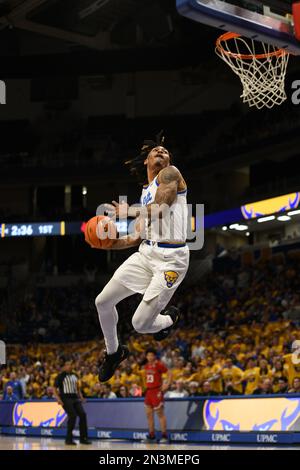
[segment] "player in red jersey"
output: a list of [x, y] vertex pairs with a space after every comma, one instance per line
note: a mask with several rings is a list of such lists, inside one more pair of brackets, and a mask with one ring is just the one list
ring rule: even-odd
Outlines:
[[[157, 413], [159, 420], [162, 434], [161, 443], [168, 442], [166, 417], [164, 411], [164, 401], [163, 394], [170, 386], [172, 378], [172, 374], [162, 362], [158, 360], [154, 349], [148, 349], [146, 352], [146, 358], [147, 362], [144, 367], [145, 375], [146, 389], [145, 400], [146, 414], [148, 422], [149, 432], [147, 442], [155, 442], [154, 413], [155, 411]], [[162, 380], [162, 374], [167, 373], [167, 383], [163, 385]]]

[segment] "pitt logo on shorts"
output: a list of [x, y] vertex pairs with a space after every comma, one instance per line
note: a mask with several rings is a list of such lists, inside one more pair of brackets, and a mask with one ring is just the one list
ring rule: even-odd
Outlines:
[[165, 274], [164, 275], [167, 285], [168, 288], [171, 288], [177, 280], [179, 276], [179, 274], [177, 272], [173, 271], [167, 271], [163, 273]]

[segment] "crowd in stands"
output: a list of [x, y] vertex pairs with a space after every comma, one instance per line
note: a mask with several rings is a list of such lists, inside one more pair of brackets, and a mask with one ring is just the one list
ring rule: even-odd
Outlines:
[[[174, 298], [174, 302], [183, 311], [179, 327], [168, 339], [157, 344], [151, 336], [135, 334], [131, 325], [131, 316], [140, 298], [134, 297], [119, 303], [120, 337], [128, 344], [131, 354], [107, 384], [100, 384], [97, 377], [104, 346], [94, 305], [94, 298], [97, 290], [95, 285], [40, 292], [40, 298], [29, 297], [21, 306], [18, 318], [18, 325], [22, 332], [27, 328], [38, 332], [30, 343], [22, 342], [20, 334], [18, 344], [8, 346], [6, 366], [2, 368], [0, 375], [0, 392], [3, 398], [11, 400], [24, 397], [41, 399], [52, 398], [54, 381], [66, 357], [72, 360], [74, 369], [79, 376], [84, 396], [98, 398], [138, 397], [144, 394], [144, 376], [143, 367], [146, 349], [151, 346], [156, 348], [158, 356], [172, 372], [173, 382], [166, 394], [168, 398], [202, 395], [219, 395], [300, 393], [300, 354], [292, 349], [300, 339], [300, 299], [299, 261], [296, 257], [258, 262], [253, 266], [233, 267], [228, 272], [214, 271], [202, 282], [194, 285], [183, 284]], [[74, 342], [62, 343], [65, 335]], [[84, 341], [78, 342], [83, 330], [85, 337]]]

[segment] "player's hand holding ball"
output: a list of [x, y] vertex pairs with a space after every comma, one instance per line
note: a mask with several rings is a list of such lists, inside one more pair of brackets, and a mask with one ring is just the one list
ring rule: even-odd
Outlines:
[[100, 215], [92, 218], [87, 222], [85, 229], [85, 240], [92, 248], [108, 250], [111, 249], [118, 238], [117, 228], [115, 224], [109, 217]]

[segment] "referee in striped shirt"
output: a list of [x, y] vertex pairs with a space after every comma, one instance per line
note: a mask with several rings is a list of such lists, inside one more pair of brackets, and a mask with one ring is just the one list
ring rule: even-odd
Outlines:
[[64, 409], [68, 416], [66, 445], [76, 445], [76, 443], [73, 439], [72, 433], [76, 423], [77, 416], [79, 417], [80, 439], [80, 444], [92, 444], [88, 439], [87, 428], [87, 421], [86, 414], [82, 406], [82, 402], [84, 401], [79, 385], [78, 377], [72, 370], [72, 361], [66, 361], [63, 367], [63, 371], [56, 377], [55, 384], [55, 395], [58, 402]]

